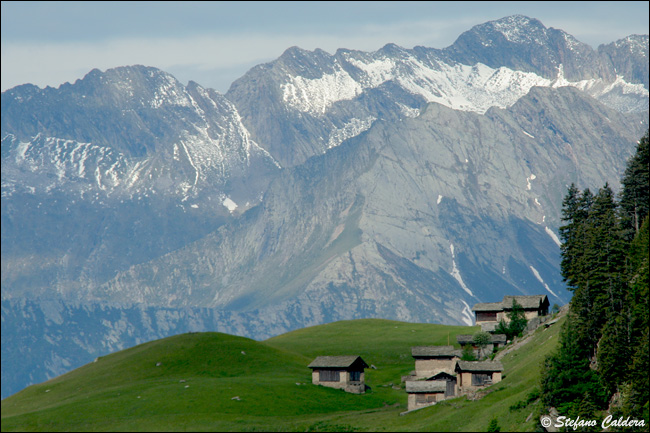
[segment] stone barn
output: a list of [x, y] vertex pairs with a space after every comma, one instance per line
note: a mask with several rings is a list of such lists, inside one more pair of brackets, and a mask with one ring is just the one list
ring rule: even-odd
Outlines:
[[360, 394], [365, 392], [365, 368], [368, 368], [368, 364], [359, 356], [319, 356], [307, 366], [312, 369], [312, 383], [316, 385], [321, 385], [333, 388], [342, 389], [347, 392]]
[[445, 382], [446, 386], [446, 390], [444, 396], [446, 398], [453, 398], [456, 394], [457, 382], [457, 378], [455, 374], [453, 375], [445, 372], [441, 372], [427, 379], [430, 381]]
[[415, 378], [427, 378], [435, 375], [441, 372], [445, 372], [449, 374], [454, 374], [454, 370], [456, 362], [462, 355], [461, 351], [451, 346], [416, 346], [412, 348], [412, 355], [415, 360]]
[[455, 368], [457, 376], [457, 386], [461, 393], [464, 393], [488, 386], [500, 382], [502, 378], [503, 365], [499, 362], [489, 361], [458, 361]]
[[445, 393], [447, 389], [447, 382], [443, 381], [438, 381], [420, 380], [418, 381], [406, 381], [405, 383], [408, 396], [408, 411], [409, 411], [432, 405], [446, 398]]
[[509, 321], [508, 314], [512, 309], [513, 300], [516, 300], [518, 304], [522, 306], [526, 319], [531, 320], [538, 317], [542, 317], [548, 315], [549, 306], [549, 302], [546, 295], [515, 296], [511, 295], [506, 295], [501, 302], [475, 304], [472, 309], [475, 313], [475, 319], [476, 325], [480, 325], [485, 330], [493, 329], [496, 324], [502, 320], [508, 323]]

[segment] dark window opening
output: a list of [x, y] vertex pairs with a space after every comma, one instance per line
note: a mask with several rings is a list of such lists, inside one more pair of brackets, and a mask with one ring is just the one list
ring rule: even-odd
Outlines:
[[477, 312], [476, 315], [476, 320], [479, 321], [497, 321], [497, 312]]
[[416, 403], [419, 404], [431, 403], [436, 402], [436, 399], [435, 394], [416, 394]]
[[472, 374], [472, 386], [480, 386], [492, 384], [492, 375], [490, 374]]
[[320, 373], [320, 381], [327, 382], [336, 382], [340, 381], [340, 376], [339, 371], [331, 370], [321, 370]]

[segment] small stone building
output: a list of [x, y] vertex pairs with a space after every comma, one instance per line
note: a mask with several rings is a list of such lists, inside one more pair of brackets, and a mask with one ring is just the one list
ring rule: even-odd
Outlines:
[[469, 345], [473, 348], [475, 356], [479, 359], [492, 353], [496, 349], [505, 346], [507, 340], [505, 334], [490, 334], [491, 339], [490, 343], [486, 345], [483, 349], [481, 354], [481, 348], [473, 343], [474, 336], [470, 334], [458, 334], [457, 337], [457, 341], [463, 349], [468, 345]]
[[441, 372], [437, 374], [427, 379], [427, 380], [432, 381], [445, 382], [446, 386], [446, 389], [444, 397], [447, 398], [453, 398], [456, 394], [457, 382], [457, 378], [455, 374], [450, 374], [445, 372]]
[[451, 346], [416, 346], [412, 348], [412, 355], [415, 360], [415, 378], [427, 378], [435, 375], [441, 372], [445, 372], [453, 375], [456, 362], [462, 355], [461, 351]]
[[457, 376], [457, 386], [461, 393], [464, 393], [500, 382], [502, 378], [503, 365], [499, 362], [489, 361], [457, 361], [455, 369]]
[[312, 383], [316, 385], [321, 385], [333, 388], [342, 389], [347, 392], [360, 394], [365, 392], [365, 368], [369, 367], [360, 356], [319, 356], [307, 366], [312, 369]]
[[509, 322], [508, 314], [512, 309], [513, 300], [516, 300], [518, 304], [522, 306], [526, 319], [530, 320], [537, 317], [547, 316], [549, 308], [549, 302], [546, 295], [514, 296], [510, 295], [506, 295], [501, 302], [491, 303], [483, 303], [475, 304], [472, 309], [475, 313], [475, 317], [476, 325], [480, 325], [485, 330], [494, 329], [494, 325], [501, 321]]
[[408, 409], [409, 411], [432, 405], [446, 398], [445, 393], [447, 389], [447, 382], [435, 380], [418, 380], [414, 381], [406, 381], [405, 383], [408, 396]]

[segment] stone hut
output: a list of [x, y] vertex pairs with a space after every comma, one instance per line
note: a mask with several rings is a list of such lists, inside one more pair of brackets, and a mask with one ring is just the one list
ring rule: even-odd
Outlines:
[[444, 397], [447, 398], [453, 398], [456, 394], [457, 383], [457, 379], [456, 374], [450, 374], [445, 372], [441, 372], [437, 374], [427, 379], [427, 380], [432, 381], [445, 382], [446, 386], [446, 389]]
[[457, 386], [461, 393], [464, 393], [500, 382], [502, 378], [503, 365], [499, 362], [487, 361], [458, 361], [455, 368], [457, 376]]
[[418, 380], [416, 381], [406, 381], [406, 391], [408, 395], [408, 411], [417, 409], [435, 404], [436, 402], [446, 399], [445, 394], [447, 387], [447, 383], [444, 381], [439, 381], [435, 380], [431, 381], [427, 380]]
[[435, 375], [441, 372], [445, 372], [453, 375], [456, 362], [462, 355], [461, 351], [451, 346], [416, 346], [412, 348], [412, 355], [415, 360], [415, 378], [427, 378]]
[[319, 356], [307, 366], [312, 369], [312, 383], [316, 385], [321, 385], [333, 388], [342, 389], [347, 392], [360, 394], [365, 392], [365, 368], [369, 367], [367, 363], [359, 356]]
[[461, 346], [463, 348], [468, 345], [469, 345], [474, 349], [474, 353], [477, 358], [481, 358], [493, 353], [494, 350], [499, 348], [505, 346], [507, 340], [505, 334], [490, 334], [491, 338], [491, 342], [484, 347], [482, 353], [479, 347], [473, 343], [474, 336], [470, 334], [458, 334], [457, 337], [457, 341]]
[[506, 295], [501, 302], [491, 303], [483, 303], [475, 304], [472, 309], [475, 313], [475, 317], [476, 325], [480, 325], [485, 330], [493, 330], [495, 325], [502, 320], [509, 323], [508, 313], [512, 310], [513, 299], [522, 306], [526, 319], [531, 320], [538, 317], [547, 316], [549, 308], [549, 302], [546, 295], [514, 296], [510, 295]]

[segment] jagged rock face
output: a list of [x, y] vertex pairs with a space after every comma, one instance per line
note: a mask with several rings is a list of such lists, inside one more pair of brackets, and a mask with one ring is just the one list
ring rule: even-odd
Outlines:
[[174, 193], [182, 198], [198, 194], [201, 189], [223, 185], [231, 179], [251, 176], [250, 165], [274, 165], [272, 158], [250, 139], [234, 106], [221, 95], [192, 82], [185, 88], [173, 76], [153, 68], [135, 66], [112, 69], [104, 73], [94, 70], [74, 84], [65, 84], [58, 89], [48, 88], [42, 90], [30, 85], [16, 87], [2, 94], [3, 162], [18, 169], [65, 180], [83, 179], [109, 194], [117, 191], [131, 195], [157, 189], [167, 194]]
[[270, 180], [280, 168], [270, 155], [251, 140], [233, 104], [214, 91], [191, 82], [186, 88], [170, 75], [154, 68], [136, 66], [113, 69], [103, 73], [95, 70], [75, 83], [42, 90], [30, 85], [20, 86], [2, 94], [2, 274], [3, 296], [38, 295], [60, 292], [75, 298], [79, 291], [113, 277], [117, 271], [152, 259], [198, 239], [232, 218], [232, 213], [257, 204]]
[[537, 20], [521, 16], [513, 16], [479, 25], [461, 35], [453, 45], [443, 50], [419, 47], [409, 50], [390, 44], [373, 53], [339, 49], [333, 56], [321, 50], [311, 52], [292, 47], [274, 62], [255, 67], [232, 85], [226, 96], [235, 103], [253, 137], [286, 167], [301, 164], [309, 157], [320, 154], [367, 129], [378, 119], [391, 120], [418, 115], [426, 103], [435, 102], [457, 110], [483, 113], [491, 107], [508, 108], [533, 87], [576, 87], [618, 111], [638, 112], [648, 110], [647, 74], [643, 75], [643, 64], [647, 68], [648, 37], [632, 37], [601, 48], [598, 52], [563, 31], [545, 27]]
[[578, 81], [586, 79], [603, 78], [612, 81], [616, 78], [613, 70], [600, 68], [597, 53], [588, 45], [580, 42], [570, 35], [561, 30], [546, 27], [538, 20], [519, 15], [516, 15], [478, 25], [463, 34], [445, 51], [448, 56], [464, 64], [472, 64], [481, 63], [496, 68], [504, 66], [516, 70], [533, 72], [547, 79], [556, 78], [559, 65], [563, 65], [566, 77], [571, 81]]
[[624, 77], [629, 83], [640, 83], [647, 89], [650, 87], [648, 82], [650, 74], [648, 62], [649, 40], [648, 35], [632, 35], [628, 37], [610, 44], [598, 46], [598, 51], [600, 56], [610, 69], [612, 68], [616, 71], [617, 75]]
[[[334, 320], [370, 317], [455, 324], [471, 324], [473, 303], [501, 299], [504, 294], [547, 294], [554, 304], [568, 301], [559, 273], [558, 229], [562, 199], [569, 183], [596, 189], [608, 182], [616, 189], [627, 158], [648, 126], [648, 36], [634, 36], [593, 50], [560, 30], [545, 28], [538, 20], [516, 16], [474, 27], [445, 50], [418, 47], [409, 50], [390, 44], [373, 53], [341, 49], [334, 54], [290, 48], [276, 61], [256, 67], [234, 83], [225, 96], [191, 82], [186, 87], [161, 70], [138, 66], [91, 72], [82, 80], [54, 89], [23, 85], [2, 93], [2, 320], [24, 318], [14, 332], [44, 333], [52, 337], [36, 350], [48, 360], [33, 367], [53, 375], [114, 349], [182, 330], [220, 330], [258, 338]], [[20, 342], [29, 337], [6, 334], [3, 321], [3, 396], [45, 376], [26, 372], [11, 386], [8, 359], [20, 359], [5, 352], [7, 341]], [[94, 338], [80, 337], [81, 330], [65, 326], [89, 316]], [[79, 353], [74, 359], [60, 351]]]
[[[164, 306], [201, 304], [244, 311], [301, 297], [307, 300], [329, 299], [333, 293], [345, 293], [348, 298], [328, 305], [326, 309], [350, 308], [352, 318], [361, 311], [370, 311], [406, 320], [426, 320], [433, 315], [445, 322], [463, 322], [463, 306], [496, 294], [542, 290], [559, 304], [568, 300], [558, 275], [557, 246], [553, 236], [559, 224], [559, 208], [567, 184], [593, 185], [603, 178], [614, 179], [623, 169], [635, 139], [644, 128], [643, 115], [627, 117], [605, 107], [573, 88], [551, 89], [536, 88], [508, 109], [491, 109], [484, 116], [431, 104], [419, 117], [398, 122], [379, 122], [366, 133], [285, 173], [272, 184], [262, 205], [237, 223], [177, 253], [123, 273], [103, 287], [102, 297], [113, 299], [151, 299]], [[152, 266], [157, 270], [155, 280], [145, 285]], [[418, 312], [419, 305], [437, 305], [431, 310]], [[427, 281], [416, 292], [413, 281]], [[596, 141], [608, 144], [593, 148]]]

